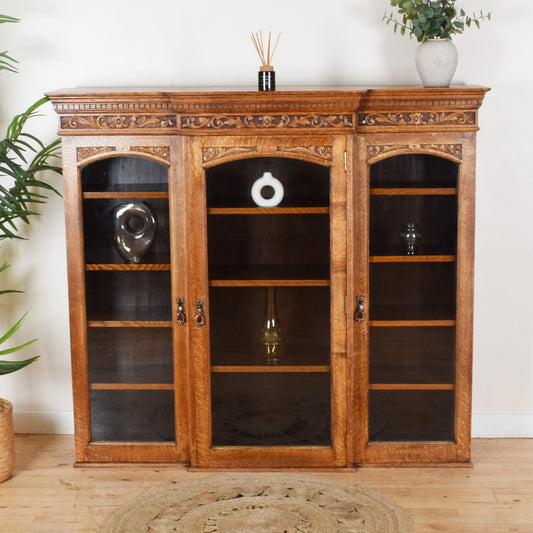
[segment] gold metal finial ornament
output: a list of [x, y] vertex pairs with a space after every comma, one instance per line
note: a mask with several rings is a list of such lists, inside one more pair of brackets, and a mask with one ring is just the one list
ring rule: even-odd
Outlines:
[[264, 41], [262, 31], [251, 34], [251, 39], [258, 54], [261, 62], [258, 75], [258, 89], [261, 91], [275, 91], [275, 74], [272, 62], [281, 35], [281, 31], [278, 35], [272, 47], [272, 33], [268, 32], [268, 41]]

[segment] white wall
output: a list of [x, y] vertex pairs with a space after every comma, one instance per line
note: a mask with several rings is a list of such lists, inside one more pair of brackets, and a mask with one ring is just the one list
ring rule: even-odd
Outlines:
[[[11, 116], [23, 110], [47, 90], [77, 86], [158, 85], [255, 85], [258, 61], [248, 35], [260, 29], [282, 33], [275, 61], [278, 85], [419, 83], [412, 59], [417, 42], [395, 34], [381, 22], [388, 0], [269, 0], [193, 0], [90, 0], [3, 0], [2, 12], [22, 18], [21, 24], [0, 26], [1, 47], [19, 59], [21, 73], [0, 75], [0, 127], [3, 131]], [[461, 55], [455, 82], [492, 87], [481, 109], [478, 160], [474, 383], [474, 436], [533, 436], [533, 233], [533, 209], [533, 160], [530, 155], [533, 79], [529, 30], [533, 21], [532, 1], [462, 0], [463, 8], [492, 10], [493, 21], [454, 39]], [[40, 339], [31, 352], [43, 354], [40, 362], [18, 373], [0, 379], [0, 395], [14, 401], [17, 431], [72, 432], [68, 316], [62, 199], [52, 198], [28, 230], [28, 242], [2, 243], [1, 258], [15, 264], [0, 285], [25, 289], [25, 296], [3, 297], [0, 324], [2, 331], [31, 306], [33, 314], [19, 335], [21, 341], [33, 336]], [[49, 105], [43, 118], [34, 121], [34, 131], [50, 141], [55, 135], [57, 119]], [[51, 177], [51, 182], [60, 187], [60, 178]]]

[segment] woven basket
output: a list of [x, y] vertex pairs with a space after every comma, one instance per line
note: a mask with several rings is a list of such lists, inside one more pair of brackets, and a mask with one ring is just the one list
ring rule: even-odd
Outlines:
[[13, 417], [13, 411], [12, 404], [6, 400], [0, 398], [0, 483], [8, 479], [12, 474], [14, 467], [14, 440]]

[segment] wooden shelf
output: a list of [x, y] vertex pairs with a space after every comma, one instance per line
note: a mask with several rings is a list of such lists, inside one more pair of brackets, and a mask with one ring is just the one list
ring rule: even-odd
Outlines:
[[369, 256], [369, 263], [409, 263], [452, 262], [456, 261], [456, 255], [390, 255], [392, 256], [384, 255]]
[[211, 367], [211, 372], [214, 373], [327, 373], [331, 371], [331, 367], [328, 365], [304, 366], [306, 365], [298, 366], [270, 365], [259, 366], [222, 366], [218, 365]]
[[138, 327], [172, 327], [172, 321], [126, 321], [128, 320], [119, 321], [91, 320], [88, 320], [88, 327], [92, 327], [94, 328], [98, 327], [115, 328]]
[[93, 263], [85, 265], [85, 270], [88, 271], [170, 271], [170, 264], [151, 264], [147, 263], [139, 264], [128, 264], [108, 263], [96, 264]]
[[165, 390], [174, 391], [174, 383], [93, 383], [89, 386], [91, 390]]
[[408, 390], [412, 391], [421, 390], [429, 391], [434, 390], [454, 390], [455, 388], [454, 384], [434, 384], [402, 383], [378, 383], [374, 384], [370, 384], [369, 387], [370, 390], [385, 390], [392, 391], [397, 390], [399, 391]]
[[112, 191], [110, 192], [83, 192], [83, 199], [134, 199], [158, 198], [169, 199], [169, 192], [149, 191]]
[[253, 207], [249, 208], [207, 208], [207, 215], [264, 215], [295, 214], [329, 214], [330, 210], [329, 207], [286, 207], [278, 208]]
[[371, 195], [400, 196], [410, 196], [433, 195], [457, 195], [457, 188], [371, 188], [369, 191]]

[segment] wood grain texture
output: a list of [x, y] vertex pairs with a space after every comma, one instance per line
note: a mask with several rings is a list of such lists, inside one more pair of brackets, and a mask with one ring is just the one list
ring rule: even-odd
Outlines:
[[[389, 87], [288, 88], [267, 94], [244, 88], [152, 88], [142, 89], [75, 89], [50, 92], [63, 137], [70, 317], [77, 462], [142, 461], [188, 462], [199, 468], [349, 467], [360, 464], [468, 462], [470, 457], [475, 159], [475, 132], [478, 128], [478, 111], [487, 88], [459, 87], [436, 89]], [[231, 289], [252, 291], [262, 287], [330, 289], [330, 362], [320, 359], [303, 366], [289, 364], [277, 367], [210, 364], [211, 338], [210, 291]], [[212, 379], [233, 373], [280, 375], [300, 372], [310, 375], [331, 374], [331, 446], [234, 447], [212, 446]], [[301, 221], [307, 216], [326, 215], [330, 225], [328, 258], [318, 257], [315, 266], [304, 273], [293, 263], [286, 268], [235, 270], [227, 263], [208, 274], [208, 217], [256, 219], [253, 214], [272, 221], [280, 216]], [[206, 173], [219, 165], [254, 158], [287, 158], [315, 164], [330, 175], [329, 207], [322, 201], [290, 207], [258, 208], [237, 197], [234, 203], [207, 205]], [[130, 265], [113, 263], [112, 255], [85, 262], [83, 210], [129, 198], [169, 201], [169, 249], [151, 264]], [[369, 383], [369, 344], [371, 328], [420, 328], [455, 328], [455, 383], [449, 375], [443, 383]], [[121, 383], [116, 379], [88, 381], [88, 328], [111, 328], [105, 333], [112, 336], [113, 328], [162, 328], [172, 328], [173, 370], [172, 384]], [[400, 256], [401, 249], [379, 249], [379, 255], [370, 255], [370, 205], [398, 197], [400, 202], [444, 201], [447, 207], [458, 199], [457, 250], [428, 247], [423, 256]], [[132, 391], [137, 389], [174, 392], [174, 444], [92, 442], [90, 391]], [[454, 442], [369, 442], [370, 393], [387, 394], [391, 391], [432, 391], [455, 396]], [[455, 261], [457, 265], [456, 311], [435, 309], [406, 321], [397, 311], [379, 310], [378, 320], [370, 320], [370, 268], [444, 268]], [[96, 286], [99, 276], [161, 275], [156, 272], [169, 272], [171, 311], [147, 315], [110, 313], [98, 305], [98, 316], [87, 316], [85, 276]], [[116, 189], [81, 191], [81, 171], [86, 165], [124, 156], [143, 157], [168, 169], [168, 193], [159, 178], [152, 190], [123, 180]], [[396, 156], [437, 157], [460, 169], [457, 187], [445, 180], [431, 182], [432, 176], [404, 187], [381, 182], [370, 188], [370, 166]], [[200, 328], [195, 321], [197, 300], [203, 300], [206, 324]], [[365, 310], [362, 322], [353, 322], [357, 298], [363, 297]], [[129, 310], [160, 305], [164, 297], [155, 293], [151, 304], [129, 304]], [[178, 324], [178, 299], [183, 302], [186, 323]], [[113, 292], [113, 284], [107, 281], [101, 295]]]
[[[430, 533], [436, 531], [447, 533], [530, 533], [533, 529], [533, 492], [531, 486], [533, 475], [533, 439], [473, 439], [472, 444], [472, 464], [465, 468], [441, 468], [429, 467], [397, 468], [383, 467], [361, 468], [356, 471], [313, 471], [310, 475], [356, 483], [378, 491], [409, 511], [416, 533]], [[84, 533], [97, 530], [108, 516], [121, 505], [138, 496], [151, 487], [207, 477], [212, 472], [188, 470], [181, 465], [139, 464], [135, 465], [111, 464], [105, 467], [83, 466], [73, 467], [74, 444], [72, 435], [17, 435], [15, 439], [16, 459], [14, 477], [1, 485], [0, 526], [2, 533], [30, 533], [57, 532]]]

